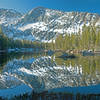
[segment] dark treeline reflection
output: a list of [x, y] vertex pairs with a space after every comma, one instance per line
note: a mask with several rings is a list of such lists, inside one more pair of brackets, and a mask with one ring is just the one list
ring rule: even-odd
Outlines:
[[[61, 66], [63, 65], [67, 67], [72, 66], [72, 67], [76, 67], [80, 68], [81, 66], [82, 70], [82, 74], [83, 73], [86, 75], [95, 75], [95, 73], [99, 73], [100, 71], [100, 56], [85, 56], [77, 55], [77, 58], [73, 59], [70, 59], [64, 60], [56, 57], [62, 54], [56, 53], [52, 56], [52, 60], [56, 62], [55, 63], [58, 65], [62, 65]], [[48, 54], [41, 52], [43, 53], [4, 53], [0, 54], [0, 70], [2, 70], [4, 65], [6, 65], [8, 61], [10, 61], [14, 59], [23, 59], [21, 60], [29, 59], [33, 57], [34, 58], [45, 56], [48, 56]]]
[[[66, 68], [72, 67], [71, 68], [71, 70], [75, 70], [74, 68], [80, 69], [83, 71], [79, 71], [83, 73], [80, 73], [76, 74], [76, 77], [75, 78], [73, 72], [68, 71], [71, 73], [67, 74], [63, 74], [61, 75], [66, 75], [66, 77], [72, 76], [72, 78], [76, 79], [77, 76], [78, 79], [78, 81], [80, 76], [80, 78], [82, 82], [85, 80], [85, 83], [87, 80], [90, 81], [86, 83], [89, 83], [91, 81], [88, 79], [92, 78], [90, 79], [95, 79], [97, 84], [100, 83], [99, 79], [100, 71], [100, 56], [82, 56], [78, 54], [75, 59], [68, 59], [64, 60], [60, 58], [57, 57], [62, 54], [58, 53], [55, 53], [55, 54], [51, 56], [52, 57], [52, 61], [51, 58], [49, 60], [46, 58], [47, 60], [40, 59], [40, 63], [38, 60], [37, 62], [39, 63], [35, 63], [32, 65], [34, 65], [38, 64], [38, 68], [44, 67], [42, 68], [48, 67], [49, 64], [49, 68], [51, 65], [53, 69], [53, 66], [56, 66], [57, 69], [58, 64], [61, 68], [62, 66], [66, 66]], [[100, 94], [83, 94], [77, 93], [76, 95], [73, 93], [64, 92], [62, 93], [51, 93], [53, 92], [43, 91], [45, 92], [37, 93], [33, 92], [29, 95], [30, 94], [25, 94], [18, 96], [13, 97], [11, 100], [100, 100]], [[14, 59], [20, 59], [24, 60], [28, 59], [33, 58], [37, 59], [39, 57], [48, 56], [47, 54], [43, 53], [7, 53], [9, 54], [5, 53], [4, 54], [0, 54], [0, 71], [2, 71], [3, 67], [4, 66], [6, 65], [8, 61], [12, 61]], [[65, 68], [64, 71], [59, 69], [59, 73], [62, 72], [67, 71]], [[53, 62], [57, 63], [53, 65], [50, 64], [53, 64], [48, 62], [52, 62], [55, 63]], [[4, 99], [0, 98], [0, 100], [6, 100], [8, 99]], [[57, 72], [58, 74], [58, 70], [54, 71], [51, 72]], [[37, 66], [34, 66], [34, 70], [35, 70]], [[47, 79], [44, 76], [42, 77], [45, 79]], [[50, 73], [47, 74], [47, 75], [49, 74], [51, 77]], [[86, 76], [90, 76], [91, 77], [86, 77]], [[48, 72], [50, 72], [51, 68], [50, 70]], [[93, 82], [93, 81], [91, 82], [92, 84]], [[77, 75], [79, 75], [78, 77]], [[25, 79], [24, 77], [23, 79]], [[66, 79], [65, 77], [64, 79]], [[25, 83], [25, 80], [24, 81]], [[77, 83], [77, 80], [76, 81]]]
[[[19, 95], [21, 96], [16, 96], [10, 99], [11, 100], [100, 100], [100, 94], [84, 94], [76, 93], [78, 94], [68, 93], [48, 93], [48, 91], [47, 91], [40, 93], [34, 93], [33, 91], [30, 97], [29, 94]], [[7, 100], [9, 99], [5, 98], [0, 97], [0, 100]]]
[[8, 61], [12, 61], [14, 59], [22, 59], [23, 60], [33, 58], [31, 57], [36, 58], [42, 56], [46, 56], [46, 54], [42, 52], [43, 53], [18, 53], [12, 52], [14, 53], [0, 53], [0, 73], [4, 67], [8, 62]]
[[[100, 56], [85, 56], [77, 55], [77, 58], [73, 59], [70, 59], [64, 60], [56, 57], [60, 54], [55, 54], [55, 61], [57, 64], [58, 65], [65, 65], [67, 67], [72, 66], [70, 67], [75, 67], [82, 68], [82, 73], [84, 73], [84, 75], [95, 75], [95, 73], [99, 73], [100, 71]], [[52, 58], [54, 58], [53, 56]]]

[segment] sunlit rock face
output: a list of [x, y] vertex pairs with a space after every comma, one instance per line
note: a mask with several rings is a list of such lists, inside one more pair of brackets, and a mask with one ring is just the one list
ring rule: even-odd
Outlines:
[[0, 88], [4, 88], [2, 89], [14, 87], [23, 84], [27, 85], [28, 87], [33, 89], [34, 91], [39, 92], [46, 90], [52, 89], [53, 88], [70, 87], [87, 86], [95, 85], [100, 83], [100, 78], [99, 73], [95, 73], [95, 77], [91, 75], [85, 75], [84, 71], [82, 67], [82, 65], [78, 66], [72, 66], [71, 64], [67, 66], [63, 65], [58, 65], [53, 61], [52, 61], [51, 57], [41, 57], [36, 59], [32, 58], [27, 60], [14, 60], [8, 63], [5, 67], [1, 74], [0, 81]]
[[86, 26], [93, 25], [100, 26], [100, 15], [94, 13], [82, 12], [64, 12], [56, 10], [54, 10], [42, 7], [38, 7], [36, 8], [35, 8], [25, 14], [22, 14], [14, 10], [2, 9], [0, 9], [0, 23], [2, 26], [3, 30], [6, 35], [15, 39], [21, 39], [34, 40], [34, 38], [41, 41], [46, 42], [48, 41], [49, 42], [53, 39], [55, 39], [58, 34], [76, 33], [80, 31], [78, 30], [82, 30], [82, 28], [84, 25], [85, 24]]

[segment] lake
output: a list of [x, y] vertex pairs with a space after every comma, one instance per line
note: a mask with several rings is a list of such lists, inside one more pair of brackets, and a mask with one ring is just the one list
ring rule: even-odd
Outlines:
[[79, 54], [77, 54], [75, 59], [67, 59], [65, 60], [57, 57], [62, 54], [58, 52], [56, 54], [50, 55], [43, 53], [29, 53], [31, 54], [20, 53], [0, 54], [0, 96], [7, 97], [9, 98], [15, 95], [18, 95], [26, 93], [30, 93], [33, 91], [32, 90], [37, 93], [40, 93], [44, 91], [55, 92], [62, 92], [77, 93], [100, 93], [100, 56], [82, 56]]

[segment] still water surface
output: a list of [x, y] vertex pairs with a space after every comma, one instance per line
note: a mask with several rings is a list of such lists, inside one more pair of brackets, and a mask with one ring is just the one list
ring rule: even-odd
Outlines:
[[25, 90], [32, 89], [36, 92], [39, 92], [52, 89], [54, 88], [71, 87], [80, 87], [87, 86], [85, 87], [99, 85], [100, 83], [100, 56], [86, 56], [76, 55], [78, 56], [74, 59], [70, 59], [64, 60], [57, 57], [61, 54], [57, 53], [53, 54], [55, 55], [50, 56], [46, 54], [16, 54], [10, 53], [12, 54], [1, 54], [0, 57], [0, 91], [10, 89], [12, 89], [13, 92], [16, 87], [24, 88], [23, 87], [27, 86], [27, 89]]

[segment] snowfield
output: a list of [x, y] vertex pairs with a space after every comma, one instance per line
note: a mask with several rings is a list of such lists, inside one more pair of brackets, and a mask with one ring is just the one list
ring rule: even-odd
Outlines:
[[[55, 39], [58, 34], [72, 34], [79, 32], [79, 30], [82, 31], [82, 28], [84, 25], [89, 26], [91, 24], [95, 25], [96, 26], [100, 26], [100, 15], [99, 15], [95, 13], [77, 12], [63, 12], [56, 10], [54, 10], [42, 7], [38, 7], [33, 9], [32, 10], [25, 14], [24, 15], [14, 10], [2, 9], [0, 9], [0, 25], [2, 25], [2, 28], [4, 32], [7, 36], [15, 39], [19, 39], [34, 40], [34, 37], [37, 40], [44, 42], [50, 42]], [[6, 13], [7, 15], [4, 14]]]

